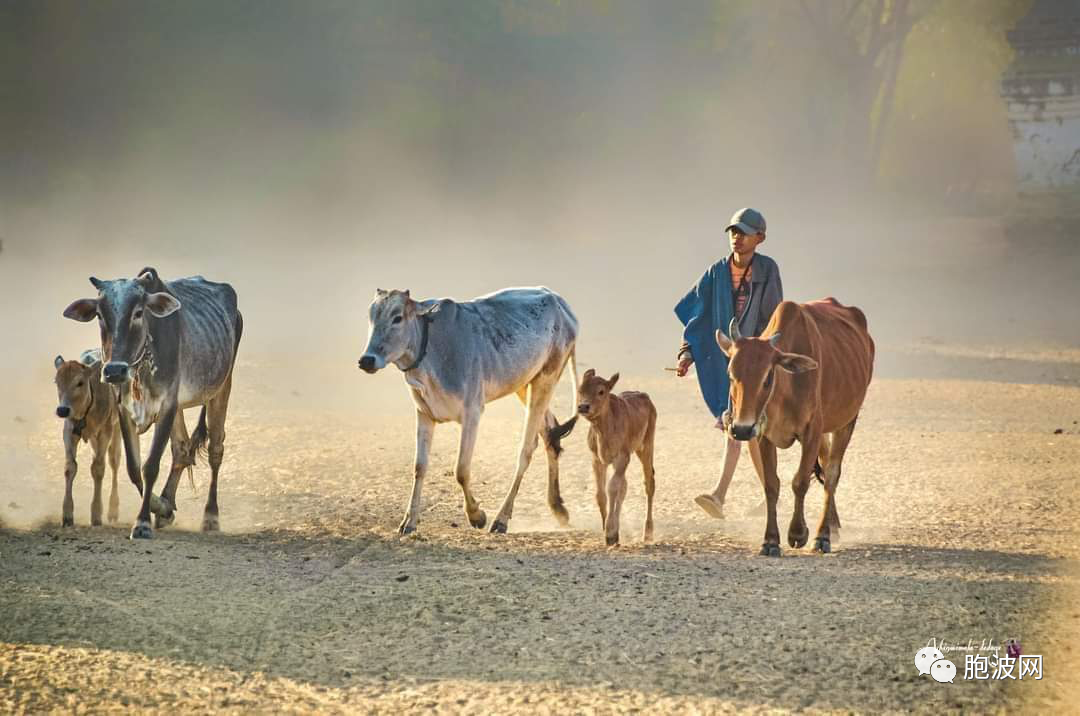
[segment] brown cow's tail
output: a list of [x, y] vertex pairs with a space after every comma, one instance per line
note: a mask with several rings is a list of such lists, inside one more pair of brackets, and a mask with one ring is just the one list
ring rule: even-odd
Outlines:
[[578, 378], [576, 360], [576, 347], [571, 349], [568, 361], [571, 377], [573, 382], [571, 387], [572, 393], [572, 408], [574, 415], [564, 423], [560, 424], [556, 418], [555, 425], [547, 430], [547, 441], [558, 458], [563, 450], [560, 440], [571, 433], [577, 422], [577, 394]]
[[816, 460], [813, 470], [813, 474], [816, 479], [824, 486], [825, 482], [824, 483], [823, 472], [824, 472], [819, 460]]

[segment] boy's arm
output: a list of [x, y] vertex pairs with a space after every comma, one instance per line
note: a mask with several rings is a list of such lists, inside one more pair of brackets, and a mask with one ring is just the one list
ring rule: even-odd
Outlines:
[[762, 299], [762, 309], [759, 315], [759, 320], [760, 324], [757, 328], [756, 335], [760, 336], [768, 324], [776, 308], [783, 300], [783, 294], [782, 283], [778, 266], [774, 264], [775, 268], [774, 273], [770, 280], [766, 282]]

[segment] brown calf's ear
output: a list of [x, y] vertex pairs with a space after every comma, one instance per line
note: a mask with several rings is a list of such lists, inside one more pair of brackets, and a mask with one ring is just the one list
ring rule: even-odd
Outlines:
[[587, 380], [595, 376], [595, 370], [591, 368], [586, 370], [582, 377], [583, 380]]
[[615, 373], [607, 382], [608, 388], [609, 390], [615, 386], [618, 381], [619, 377], [619, 373]]
[[82, 322], [88, 322], [94, 319], [97, 314], [98, 301], [95, 299], [79, 299], [70, 304], [62, 313], [65, 318]]
[[797, 374], [814, 370], [818, 367], [818, 363], [812, 358], [798, 354], [792, 353], [782, 353], [777, 362], [781, 368], [790, 373]]
[[181, 304], [176, 298], [169, 294], [164, 292], [159, 292], [148, 295], [146, 301], [146, 307], [152, 315], [158, 318], [164, 318], [180, 310]]
[[57, 355], [54, 361], [54, 368], [58, 369], [65, 362], [62, 355]]
[[730, 353], [733, 346], [732, 341], [724, 333], [721, 329], [717, 329], [715, 333], [715, 337], [718, 345], [724, 353], [730, 357]]

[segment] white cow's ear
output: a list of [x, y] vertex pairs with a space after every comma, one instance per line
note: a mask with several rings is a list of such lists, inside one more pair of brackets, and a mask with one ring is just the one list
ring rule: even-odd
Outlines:
[[790, 353], [782, 353], [777, 363], [781, 368], [790, 373], [796, 374], [814, 370], [818, 367], [818, 363], [812, 358], [798, 354]]
[[104, 285], [103, 281], [95, 277], [91, 276], [89, 279], [90, 283], [99, 291], [103, 289]]
[[65, 362], [62, 355], [57, 355], [54, 361], [54, 368], [58, 369]]
[[79, 299], [70, 304], [62, 313], [65, 318], [82, 322], [88, 322], [94, 319], [97, 315], [98, 299]]
[[158, 318], [163, 318], [172, 314], [181, 309], [181, 304], [176, 298], [169, 294], [164, 292], [159, 292], [148, 295], [146, 301], [146, 307], [152, 315]]
[[715, 333], [716, 342], [723, 352], [730, 357], [731, 351], [733, 344], [731, 340], [721, 329], [717, 329]]

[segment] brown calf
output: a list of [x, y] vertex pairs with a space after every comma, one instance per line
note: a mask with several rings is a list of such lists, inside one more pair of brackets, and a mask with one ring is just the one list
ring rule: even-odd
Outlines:
[[84, 361], [65, 361], [62, 356], [57, 356], [54, 362], [58, 399], [57, 416], [64, 419], [63, 438], [66, 459], [65, 470], [65, 494], [63, 504], [63, 526], [74, 525], [74, 510], [72, 487], [77, 470], [76, 455], [79, 441], [90, 442], [93, 453], [91, 475], [94, 481], [94, 491], [91, 506], [91, 524], [97, 526], [102, 524], [101, 489], [105, 471], [105, 459], [107, 454], [112, 474], [112, 484], [109, 502], [108, 519], [111, 524], [118, 520], [117, 475], [121, 443], [117, 407], [111, 390], [100, 379], [101, 363], [93, 361], [92, 353], [84, 354]]
[[[593, 454], [592, 466], [596, 484], [596, 496], [606, 535], [606, 543], [610, 546], [619, 544], [619, 523], [621, 507], [626, 493], [626, 472], [632, 452], [636, 454], [643, 467], [645, 490], [647, 498], [647, 515], [643, 538], [647, 542], [653, 538], [653, 500], [655, 487], [653, 459], [655, 429], [657, 414], [655, 407], [646, 392], [627, 391], [616, 395], [611, 392], [619, 377], [618, 372], [607, 380], [596, 375], [593, 369], [585, 372], [578, 394], [578, 412], [589, 421], [588, 445]], [[614, 471], [605, 491], [606, 472], [609, 465], [614, 465]]]

